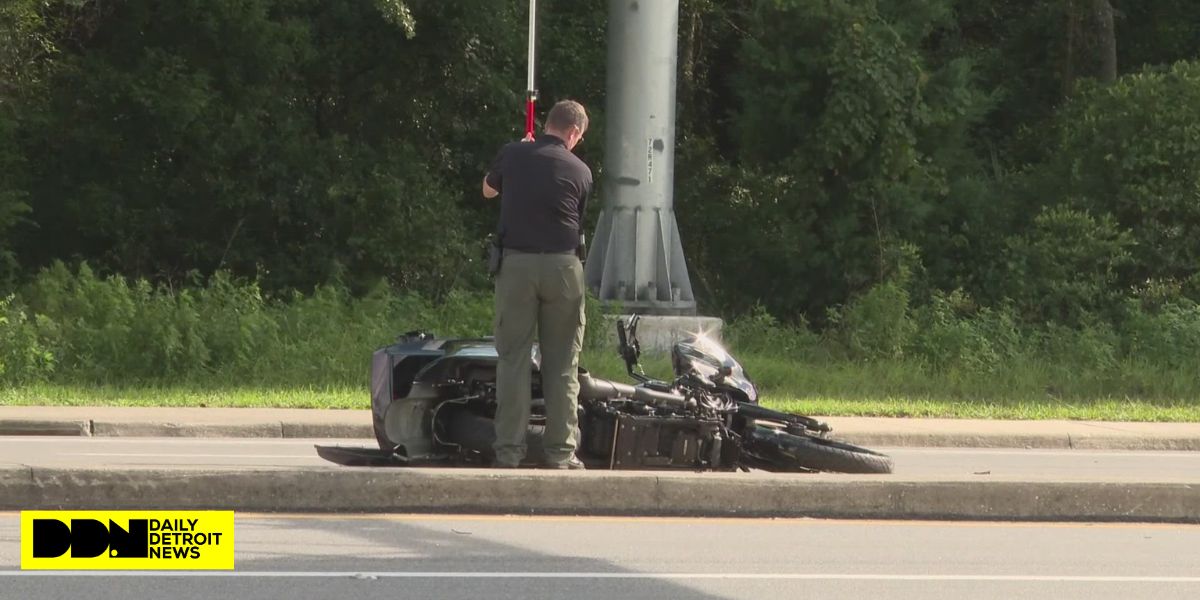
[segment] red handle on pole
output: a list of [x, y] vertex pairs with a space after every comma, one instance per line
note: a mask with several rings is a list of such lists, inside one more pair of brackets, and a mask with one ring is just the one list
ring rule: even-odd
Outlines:
[[528, 50], [526, 97], [526, 129], [524, 141], [532, 141], [534, 137], [535, 117], [535, 104], [537, 97], [534, 80], [535, 67], [536, 9], [536, 0], [529, 0], [529, 9]]
[[534, 137], [535, 123], [535, 110], [536, 94], [531, 92], [527, 94], [526, 105], [525, 140], [532, 140]]

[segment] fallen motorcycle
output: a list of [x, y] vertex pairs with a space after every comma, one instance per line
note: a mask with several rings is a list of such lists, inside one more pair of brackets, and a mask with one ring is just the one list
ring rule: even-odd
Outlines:
[[[591, 468], [623, 469], [762, 470], [800, 472], [891, 473], [893, 460], [886, 455], [830, 438], [830, 426], [809, 417], [771, 410], [758, 404], [758, 391], [740, 364], [717, 342], [700, 333], [672, 345], [671, 358], [674, 376], [669, 382], [646, 377], [639, 363], [641, 352], [637, 334], [638, 316], [616, 322], [619, 350], [634, 385], [606, 380], [579, 369], [579, 457]], [[444, 339], [413, 331], [373, 354], [371, 374], [374, 431], [381, 450], [397, 463], [411, 465], [434, 464], [486, 465], [493, 456], [497, 353], [492, 338]], [[538, 374], [539, 356], [535, 345], [532, 356], [534, 404], [527, 435], [529, 460], [539, 460], [545, 419]]]

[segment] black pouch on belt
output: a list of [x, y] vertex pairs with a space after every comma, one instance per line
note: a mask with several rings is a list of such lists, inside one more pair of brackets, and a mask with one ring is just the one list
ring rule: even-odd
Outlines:
[[493, 234], [489, 236], [488, 242], [488, 255], [487, 266], [489, 275], [495, 276], [499, 273], [503, 259], [503, 248], [499, 237]]

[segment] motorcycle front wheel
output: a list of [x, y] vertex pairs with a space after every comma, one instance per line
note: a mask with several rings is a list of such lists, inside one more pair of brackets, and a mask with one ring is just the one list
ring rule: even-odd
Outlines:
[[791, 471], [806, 470], [860, 474], [887, 474], [893, 471], [893, 462], [890, 456], [847, 443], [828, 439], [787, 433], [756, 425], [750, 436], [752, 453], [779, 470]]

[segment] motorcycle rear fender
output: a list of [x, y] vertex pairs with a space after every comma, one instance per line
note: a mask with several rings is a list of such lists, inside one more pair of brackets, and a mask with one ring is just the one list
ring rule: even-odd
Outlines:
[[432, 420], [435, 407], [443, 401], [439, 396], [438, 391], [428, 384], [415, 383], [408, 396], [395, 400], [388, 405], [383, 418], [383, 429], [386, 437], [393, 446], [396, 455], [410, 461], [430, 460], [437, 457], [432, 432]]

